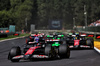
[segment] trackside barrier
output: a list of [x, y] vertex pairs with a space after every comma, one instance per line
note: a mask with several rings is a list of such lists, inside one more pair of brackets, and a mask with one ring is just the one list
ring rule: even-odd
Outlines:
[[10, 36], [10, 35], [19, 36], [19, 33], [0, 33], [0, 38], [4, 38]]
[[35, 31], [30, 33], [41, 32], [45, 33], [56, 32], [60, 32], [67, 33], [71, 31], [72, 30], [33, 30]]
[[95, 39], [100, 39], [100, 33], [98, 32], [91, 32], [79, 31], [79, 33], [84, 34], [86, 34], [88, 38], [89, 37], [95, 37]]
[[0, 33], [0, 38], [3, 38], [9, 36], [5, 33], [2, 33], [4, 34]]
[[75, 31], [83, 31], [96, 32], [100, 32], [100, 26], [91, 26], [87, 27], [77, 27], [76, 26]]
[[96, 35], [96, 39], [100, 39], [100, 35]]
[[89, 34], [91, 34], [87, 36], [91, 37], [92, 37], [92, 36], [96, 38], [97, 39], [99, 39], [100, 33], [100, 26], [88, 26], [90, 27], [86, 26], [88, 27], [76, 27], [74, 30], [78, 32]]

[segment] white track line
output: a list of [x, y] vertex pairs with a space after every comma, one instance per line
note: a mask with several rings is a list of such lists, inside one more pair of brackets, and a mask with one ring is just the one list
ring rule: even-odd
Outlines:
[[95, 50], [100, 53], [100, 50], [98, 48], [94, 47]]

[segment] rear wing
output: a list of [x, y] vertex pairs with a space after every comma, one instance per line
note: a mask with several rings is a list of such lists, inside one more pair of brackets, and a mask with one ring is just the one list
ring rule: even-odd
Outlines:
[[82, 34], [79, 36], [85, 37], [88, 35], [86, 34]]
[[48, 40], [48, 39], [44, 41], [50, 41], [48, 42], [53, 41], [60, 41], [60, 39], [52, 39]]
[[41, 35], [32, 34], [30, 35], [36, 37], [34, 36], [39, 36]]
[[85, 35], [81, 35], [79, 36], [86, 37], [86, 35]]
[[58, 35], [58, 37], [64, 37], [64, 35]]

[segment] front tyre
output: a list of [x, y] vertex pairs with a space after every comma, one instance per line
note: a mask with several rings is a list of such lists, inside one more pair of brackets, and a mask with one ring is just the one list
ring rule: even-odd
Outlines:
[[10, 51], [8, 55], [8, 60], [11, 60], [13, 62], [19, 62], [20, 59], [11, 59], [15, 56], [21, 55], [21, 52], [20, 47], [16, 46], [18, 47], [13, 47]]

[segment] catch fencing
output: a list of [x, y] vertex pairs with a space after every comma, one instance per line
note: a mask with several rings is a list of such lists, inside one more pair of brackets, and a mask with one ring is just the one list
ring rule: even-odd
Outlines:
[[88, 27], [80, 27], [74, 29], [77, 31], [83, 31], [96, 32], [100, 32], [100, 26], [92, 26]]

